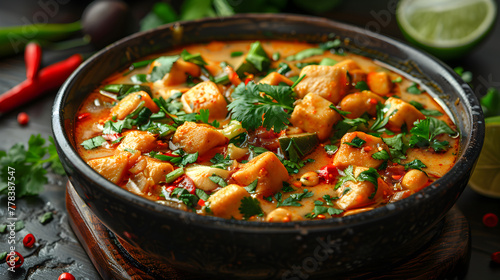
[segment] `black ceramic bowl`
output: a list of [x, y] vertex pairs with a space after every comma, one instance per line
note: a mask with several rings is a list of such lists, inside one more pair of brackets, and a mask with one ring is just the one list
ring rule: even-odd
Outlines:
[[[131, 244], [139, 247], [153, 257], [184, 270], [215, 275], [220, 277], [303, 279], [310, 276], [338, 275], [381, 268], [408, 257], [426, 244], [439, 230], [438, 223], [453, 205], [467, 184], [483, 143], [484, 127], [481, 108], [470, 87], [443, 63], [413, 48], [387, 37], [355, 27], [320, 18], [291, 15], [241, 15], [229, 18], [183, 22], [130, 36], [104, 49], [89, 59], [76, 70], [60, 89], [54, 104], [52, 124], [59, 155], [71, 182], [85, 202], [109, 229]], [[78, 155], [73, 138], [75, 115], [84, 98], [106, 78], [144, 56], [185, 44], [207, 42], [215, 40], [256, 39], [276, 39], [323, 42], [333, 35], [340, 37], [348, 51], [377, 59], [411, 77], [442, 98], [456, 121], [461, 134], [461, 148], [458, 160], [452, 170], [427, 188], [405, 199], [365, 213], [320, 221], [308, 221], [285, 223], [265, 223], [230, 220], [196, 215], [160, 205], [131, 193], [114, 185], [89, 167]]]

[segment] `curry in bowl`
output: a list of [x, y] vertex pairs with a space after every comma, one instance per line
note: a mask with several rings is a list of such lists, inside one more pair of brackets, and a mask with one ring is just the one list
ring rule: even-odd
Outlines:
[[449, 171], [456, 161], [460, 143], [456, 126], [444, 108], [418, 84], [368, 58], [344, 52], [338, 39], [319, 44], [282, 41], [237, 41], [190, 45], [132, 64], [129, 69], [111, 76], [86, 98], [76, 117], [75, 138], [80, 156], [97, 172], [120, 187], [161, 204], [206, 215], [239, 220], [281, 222], [330, 218], [361, 213], [405, 198], [426, 187]]

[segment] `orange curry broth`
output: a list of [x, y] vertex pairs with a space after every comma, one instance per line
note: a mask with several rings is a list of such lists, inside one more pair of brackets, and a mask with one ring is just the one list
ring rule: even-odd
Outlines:
[[[412, 147], [407, 150], [405, 158], [398, 163], [388, 160], [386, 168], [379, 168], [385, 161], [373, 159], [373, 153], [388, 149], [383, 140], [360, 130], [348, 133], [341, 139], [329, 140], [335, 132], [335, 124], [346, 118], [327, 106], [334, 104], [339, 110], [368, 112], [370, 125], [376, 118], [376, 103], [386, 104], [388, 98], [412, 107], [400, 107], [399, 112], [385, 127], [397, 134], [402, 130], [396, 125], [422, 118], [421, 112], [407, 102], [418, 101], [425, 109], [438, 111], [443, 114], [434, 118], [444, 121], [455, 131], [456, 126], [440, 105], [427, 93], [411, 94], [406, 91], [413, 83], [402, 76], [386, 69], [367, 58], [351, 54], [328, 51], [296, 61], [288, 61], [287, 57], [318, 46], [302, 42], [262, 41], [262, 46], [271, 60], [270, 69], [276, 69], [284, 61], [292, 70], [268, 82], [276, 86], [279, 81], [290, 84], [290, 77], [307, 74], [294, 89], [297, 98], [288, 129], [278, 132], [261, 128], [247, 131], [246, 141], [228, 147], [229, 139], [221, 134], [222, 127], [230, 122], [232, 114], [226, 114], [225, 107], [238, 83], [258, 82], [266, 75], [248, 74], [239, 77], [231, 72], [244, 61], [252, 41], [216, 42], [206, 44], [189, 45], [160, 55], [180, 54], [184, 49], [193, 54], [199, 53], [208, 64], [204, 67], [215, 77], [227, 74], [230, 80], [224, 84], [209, 84], [208, 77], [197, 65], [176, 61], [170, 72], [161, 80], [142, 84], [150, 86], [153, 97], [167, 99], [179, 90], [185, 96], [186, 103], [182, 108], [199, 112], [200, 108], [208, 108], [211, 116], [218, 115], [219, 128], [204, 124], [192, 123], [179, 126], [176, 131], [164, 137], [145, 131], [126, 129], [115, 135], [104, 135], [106, 142], [90, 150], [79, 144], [77, 150], [84, 160], [102, 175], [122, 188], [159, 203], [200, 214], [256, 221], [283, 222], [344, 216], [363, 212], [410, 196], [444, 175], [455, 163], [459, 148], [459, 139], [443, 133], [435, 139], [450, 142], [445, 152], [436, 152], [428, 147]], [[113, 108], [123, 103], [99, 92], [102, 87], [109, 84], [132, 84], [130, 79], [133, 75], [151, 73], [154, 65], [116, 73], [104, 81], [101, 87], [90, 93], [82, 104], [77, 116], [75, 139], [77, 144], [103, 134], [103, 127], [119, 110]], [[296, 172], [288, 172], [282, 163], [284, 152], [278, 139], [303, 133], [312, 133], [321, 138], [313, 149], [301, 159], [305, 165]], [[180, 167], [172, 162], [153, 158], [151, 151], [170, 156], [179, 147], [190, 153], [199, 152], [196, 162]], [[371, 167], [378, 170], [377, 191], [373, 182], [359, 180], [359, 174]], [[223, 169], [209, 168], [214, 164], [210, 161], [217, 153], [234, 160]], [[199, 76], [192, 79], [196, 84], [206, 83], [197, 93], [189, 93], [193, 85], [186, 84], [187, 70]], [[171, 193], [176, 188], [185, 188], [193, 202], [189, 205]], [[298, 69], [297, 63], [317, 63], [326, 57], [339, 62], [332, 66], [313, 65]], [[171, 182], [165, 183], [166, 174], [183, 167], [184, 174]], [[355, 179], [335, 187], [351, 166]], [[404, 165], [417, 159], [427, 166], [421, 169], [405, 169]], [[366, 82], [370, 89], [361, 94], [354, 84], [360, 81]], [[356, 138], [367, 140], [359, 148], [344, 143]], [[208, 178], [215, 174], [225, 182], [219, 185]], [[160, 108], [146, 100], [146, 107], [157, 112]], [[332, 88], [327, 94], [315, 92], [319, 88]], [[264, 148], [271, 151], [257, 156], [258, 147]], [[201, 199], [196, 189], [201, 189], [209, 198]], [[335, 144], [339, 149], [334, 153], [325, 150]], [[323, 73], [332, 75], [325, 79], [315, 77]], [[256, 179], [258, 184], [253, 191], [248, 191]], [[252, 204], [257, 210], [247, 211], [248, 204]], [[279, 60], [273, 61], [271, 57], [279, 52]], [[221, 67], [221, 61], [235, 68]], [[243, 52], [240, 56], [230, 56], [234, 52]], [[137, 98], [147, 98], [142, 91]], [[173, 123], [163, 118], [162, 123]], [[337, 89], [338, 96], [331, 95]], [[384, 133], [381, 137], [392, 137]], [[345, 66], [337, 66], [344, 62]]]

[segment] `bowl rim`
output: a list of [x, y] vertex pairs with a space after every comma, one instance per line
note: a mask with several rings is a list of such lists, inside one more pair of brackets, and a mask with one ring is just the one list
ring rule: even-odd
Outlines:
[[[123, 200], [151, 210], [161, 215], [186, 219], [191, 223], [216, 228], [229, 227], [233, 230], [238, 229], [248, 231], [264, 232], [271, 231], [295, 231], [299, 228], [306, 228], [312, 230], [320, 230], [324, 228], [341, 227], [348, 227], [397, 215], [402, 211], [406, 211], [416, 207], [427, 198], [447, 192], [453, 185], [441, 186], [441, 182], [448, 181], [453, 181], [461, 177], [460, 174], [473, 168], [481, 150], [484, 140], [484, 117], [478, 100], [469, 85], [462, 80], [451, 68], [436, 58], [396, 39], [355, 26], [320, 17], [289, 14], [239, 14], [231, 17], [209, 18], [191, 21], [181, 21], [168, 24], [146, 31], [136, 33], [126, 37], [100, 50], [81, 64], [64, 83], [58, 92], [54, 102], [52, 114], [52, 130], [59, 154], [65, 157], [85, 176], [110, 195], [119, 196]], [[466, 102], [467, 113], [471, 116], [471, 131], [468, 131], [469, 137], [469, 145], [462, 151], [454, 165], [445, 175], [422, 190], [402, 200], [387, 204], [369, 211], [358, 214], [319, 220], [294, 221], [286, 223], [276, 223], [226, 219], [213, 216], [204, 216], [162, 205], [137, 195], [110, 182], [86, 164], [73, 147], [65, 130], [63, 111], [63, 105], [71, 88], [80, 74], [85, 72], [93, 63], [110, 51], [139, 37], [148, 35], [177, 26], [186, 26], [196, 24], [225, 21], [244, 20], [254, 20], [263, 21], [277, 18], [288, 21], [308, 23], [312, 22], [326, 24], [339, 29], [344, 29], [376, 39], [397, 47], [412, 57], [418, 57], [418, 61], [424, 64], [430, 63], [441, 69], [444, 77]]]

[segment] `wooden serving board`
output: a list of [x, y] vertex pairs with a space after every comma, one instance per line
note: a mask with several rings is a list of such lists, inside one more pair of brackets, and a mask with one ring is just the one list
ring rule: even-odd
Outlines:
[[[101, 223], [78, 195], [72, 185], [68, 181], [66, 195], [66, 206], [69, 216], [70, 225], [98, 271], [104, 279], [171, 279], [175, 280], [200, 279], [198, 275], [193, 275], [173, 268], [168, 265], [154, 262], [140, 249], [134, 247], [115, 235]], [[464, 279], [468, 269], [471, 251], [470, 230], [468, 222], [460, 211], [455, 207], [448, 212], [443, 221], [443, 228], [440, 235], [436, 237], [429, 245], [407, 261], [396, 265], [393, 269], [353, 275], [347, 278], [349, 279]]]

